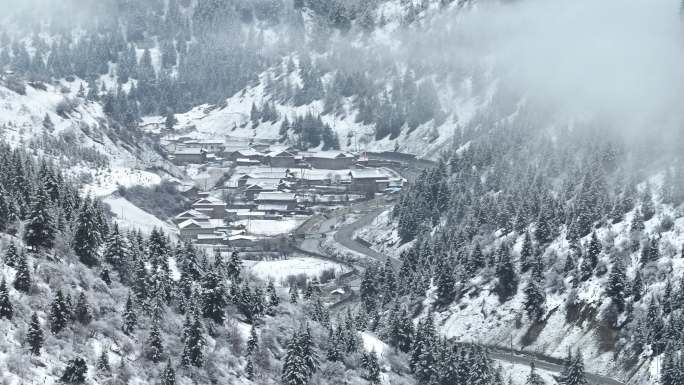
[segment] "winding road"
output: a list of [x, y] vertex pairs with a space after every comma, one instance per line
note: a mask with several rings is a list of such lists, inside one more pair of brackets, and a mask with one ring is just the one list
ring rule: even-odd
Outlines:
[[[343, 217], [353, 211], [363, 214], [352, 223], [346, 224], [333, 233], [333, 238], [336, 243], [352, 251], [382, 262], [386, 259], [385, 255], [359, 242], [354, 235], [356, 231], [371, 224], [375, 218], [390, 207], [394, 202], [379, 198], [374, 200], [356, 204], [344, 209], [334, 211], [325, 215], [320, 215], [313, 217], [296, 230], [295, 234], [304, 235], [314, 238], [304, 240], [296, 249], [314, 255], [320, 255], [326, 258], [346, 265], [350, 265], [348, 261], [339, 260], [336, 256], [329, 254], [320, 247], [320, 241], [315, 239], [327, 233], [332, 229], [325, 231], [328, 224], [342, 221]], [[498, 346], [488, 346], [490, 357], [498, 361], [512, 364], [529, 365], [533, 362], [537, 368], [550, 372], [556, 375], [560, 375], [564, 369], [562, 360], [540, 354], [517, 351]], [[585, 373], [586, 377], [590, 385], [626, 385], [627, 383], [607, 376], [589, 373]], [[358, 296], [352, 289], [350, 294], [330, 306], [331, 309], [340, 308], [357, 300]], [[346, 279], [349, 280], [364, 269], [360, 266], [352, 266], [353, 270], [348, 273]], [[399, 260], [393, 259], [398, 265]], [[335, 221], [336, 215], [339, 220]]]

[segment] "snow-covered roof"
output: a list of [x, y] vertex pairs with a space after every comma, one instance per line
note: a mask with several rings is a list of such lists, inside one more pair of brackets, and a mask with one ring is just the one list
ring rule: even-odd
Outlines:
[[261, 163], [257, 160], [246, 158], [239, 158], [235, 160], [237, 161], [235, 162], [240, 163], [245, 163], [258, 164]]
[[181, 229], [185, 229], [191, 226], [200, 227], [198, 228], [207, 229], [212, 229], [215, 227], [214, 226], [211, 222], [207, 221], [198, 221], [191, 219], [189, 219], [181, 223], [177, 226]]
[[262, 211], [288, 211], [288, 207], [286, 205], [270, 204], [263, 204], [257, 206], [257, 210]]
[[208, 220], [209, 218], [210, 217], [201, 212], [194, 209], [190, 209], [177, 215], [175, 218], [178, 219], [186, 218], [198, 220]]
[[255, 200], [260, 201], [258, 200], [279, 201], [295, 201], [297, 196], [293, 193], [279, 192], [263, 192], [258, 194]]
[[226, 239], [226, 235], [222, 233], [213, 233], [211, 234], [198, 234], [197, 237], [198, 240], [219, 239], [224, 240]]
[[275, 150], [267, 153], [266, 154], [267, 157], [294, 157], [294, 154], [291, 153], [285, 150]]
[[247, 190], [277, 190], [281, 180], [271, 179], [252, 179], [246, 184], [248, 185]]
[[205, 149], [192, 147], [194, 148], [183, 148], [177, 149], [174, 153], [174, 155], [200, 155], [207, 152]]
[[354, 169], [350, 171], [352, 179], [385, 179], [389, 178], [389, 175], [382, 171], [378, 169]]
[[229, 241], [244, 240], [254, 241], [258, 239], [257, 237], [246, 235], [236, 235], [228, 238]]
[[345, 158], [353, 158], [353, 155], [342, 151], [319, 151], [315, 152], [302, 153], [304, 158], [322, 158], [326, 159]]
[[209, 197], [202, 198], [197, 201], [193, 204], [193, 206], [200, 205], [225, 205], [226, 203], [220, 199], [213, 197], [209, 196]]
[[258, 156], [263, 155], [263, 154], [251, 148], [243, 149], [245, 148], [241, 149], [239, 149], [232, 152], [235, 153], [236, 153], [246, 157], [251, 156]]

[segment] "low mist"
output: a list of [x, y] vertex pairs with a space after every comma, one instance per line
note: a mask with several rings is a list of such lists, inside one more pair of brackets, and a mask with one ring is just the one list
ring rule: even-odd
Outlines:
[[557, 117], [568, 119], [585, 118], [596, 119], [628, 136], [641, 133], [673, 134], [679, 129], [681, 120], [681, 102], [684, 96], [684, 48], [682, 20], [677, 0], [526, 0], [506, 2], [479, 2], [470, 10], [456, 12], [444, 17], [445, 22], [426, 32], [438, 46], [429, 46], [440, 55], [447, 49], [456, 61], [468, 55], [494, 68], [491, 76], [499, 81], [500, 87], [510, 87], [526, 97], [527, 102], [551, 107]]

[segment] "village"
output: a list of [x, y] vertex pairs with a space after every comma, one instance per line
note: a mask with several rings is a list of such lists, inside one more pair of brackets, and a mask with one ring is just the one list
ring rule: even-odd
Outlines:
[[173, 222], [178, 226], [180, 238], [201, 247], [255, 251], [272, 250], [277, 239], [281, 241], [311, 216], [379, 196], [397, 194], [406, 181], [393, 169], [399, 162], [388, 160], [372, 159], [365, 153], [357, 154], [336, 150], [302, 151], [267, 140], [251, 140], [227, 137], [222, 140], [200, 140], [182, 137], [174, 140], [165, 140], [163, 146], [169, 159], [178, 166], [187, 170], [213, 170], [218, 176], [202, 186], [193, 186], [195, 201], [190, 209], [175, 216]]

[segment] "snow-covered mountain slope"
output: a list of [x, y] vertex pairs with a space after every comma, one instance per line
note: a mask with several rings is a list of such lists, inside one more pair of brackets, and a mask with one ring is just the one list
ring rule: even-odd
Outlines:
[[[597, 270], [587, 279], [573, 284], [573, 274], [563, 271], [567, 258], [575, 253], [563, 230], [543, 251], [542, 258], [547, 268], [544, 274], [546, 298], [543, 322], [531, 322], [525, 313], [525, 293], [523, 289], [531, 277], [521, 272], [518, 292], [503, 304], [496, 293], [496, 275], [491, 266], [472, 279], [458, 280], [456, 285], [459, 296], [448, 306], [438, 305], [434, 285], [420, 299], [425, 310], [418, 317], [424, 317], [430, 308], [442, 335], [455, 340], [505, 348], [511, 348], [532, 354], [539, 354], [561, 360], [571, 351], [581, 349], [587, 371], [638, 384], [654, 384], [660, 379], [663, 357], [659, 354], [652, 356], [648, 349], [634, 362], [626, 363], [623, 356], [634, 341], [617, 334], [626, 327], [612, 328], [605, 317], [610, 312], [611, 301], [608, 290], [616, 250], [631, 249], [625, 269], [627, 281], [633, 283], [625, 288], [625, 297], [629, 297], [637, 275], [645, 281], [641, 301], [631, 304], [630, 312], [621, 315], [617, 322], [621, 324], [629, 319], [646, 319], [652, 302], [677, 301], [682, 295], [676, 293], [684, 288], [684, 261], [681, 250], [684, 243], [684, 214], [681, 209], [662, 202], [661, 194], [653, 194], [655, 215], [644, 223], [643, 235], [649, 239], [659, 238], [658, 261], [645, 266], [641, 249], [634, 249], [634, 230], [631, 226], [642, 206], [626, 213], [621, 222], [598, 225], [596, 232], [603, 251], [599, 257]], [[399, 258], [414, 242], [402, 244], [397, 233], [397, 224], [389, 209], [380, 215], [369, 225], [357, 231], [354, 236], [373, 245], [374, 249], [388, 256]], [[511, 243], [514, 262], [519, 263], [524, 236], [513, 232], [509, 234], [497, 233], [482, 245], [484, 254], [494, 254], [500, 241]], [[662, 182], [662, 174], [648, 179], [649, 186], [658, 191]], [[587, 246], [591, 243], [591, 234], [579, 239], [580, 244]], [[664, 276], [674, 285], [667, 290]], [[640, 188], [646, 188], [646, 183], [642, 183]], [[340, 252], [350, 252], [341, 248]]]
[[[147, 186], [159, 185], [163, 177], [183, 174], [166, 161], [152, 148], [153, 143], [146, 139], [135, 141], [107, 118], [100, 103], [86, 101], [78, 92], [86, 83], [78, 79], [72, 81], [63, 80], [54, 84], [35, 82], [26, 84], [23, 90], [13, 86], [18, 92], [6, 87], [7, 83], [0, 80], [0, 139], [15, 147], [23, 147], [31, 149], [35, 156], [42, 156], [50, 160], [68, 175], [82, 183], [82, 193], [105, 198], [116, 191], [118, 187]], [[119, 198], [111, 201], [116, 205], [115, 216], [121, 216], [122, 225], [128, 227], [126, 218], [134, 220], [137, 227], [149, 232], [153, 226], [160, 226], [164, 222], [141, 218], [144, 212], [123, 199]], [[11, 80], [15, 84], [22, 84], [22, 80]]]
[[[181, 136], [201, 139], [252, 138], [276, 140], [301, 147], [301, 134], [291, 127], [295, 120], [308, 114], [318, 117], [336, 133], [340, 148], [351, 151], [398, 151], [412, 153], [422, 157], [436, 158], [456, 134], [478, 113], [489, 107], [497, 88], [497, 81], [489, 76], [486, 62], [469, 62], [464, 58], [453, 60], [450, 68], [424, 68], [422, 64], [407, 51], [420, 39], [432, 40], [439, 32], [430, 27], [444, 21], [442, 14], [458, 14], [460, 6], [457, 2], [441, 7], [439, 2], [410, 2], [388, 1], [380, 4], [372, 13], [375, 27], [369, 31], [355, 29], [343, 35], [333, 35], [322, 50], [305, 50], [289, 53], [273, 66], [259, 75], [259, 80], [239, 91], [218, 105], [201, 105], [185, 113], [177, 114], [173, 133], [164, 130], [166, 117], [160, 116], [143, 118], [142, 130], [164, 134], [169, 140]], [[418, 108], [431, 109], [427, 116], [412, 124], [413, 116]], [[309, 38], [313, 39], [316, 33], [314, 20], [305, 17]], [[265, 115], [261, 109], [265, 106], [277, 110], [267, 118], [254, 115], [255, 106], [258, 114]], [[434, 94], [421, 94], [421, 85], [435, 89]], [[386, 123], [392, 132], [378, 133]], [[286, 118], [290, 128], [282, 128]]]

